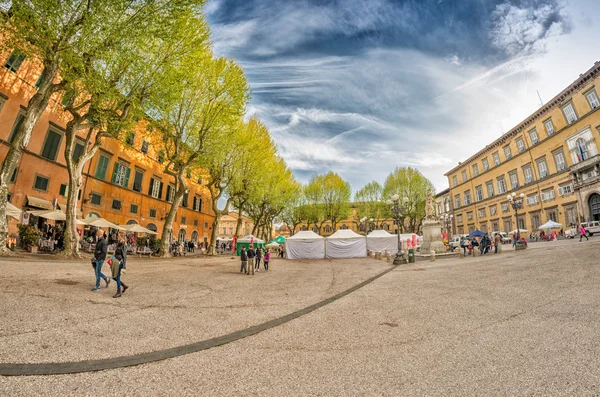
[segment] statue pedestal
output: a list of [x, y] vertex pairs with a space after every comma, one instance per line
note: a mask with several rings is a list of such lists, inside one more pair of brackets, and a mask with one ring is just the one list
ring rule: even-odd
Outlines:
[[440, 222], [434, 219], [425, 219], [422, 224], [423, 236], [423, 243], [421, 247], [421, 254], [428, 254], [432, 249], [437, 254], [445, 253], [446, 248], [442, 240], [441, 230], [441, 226]]

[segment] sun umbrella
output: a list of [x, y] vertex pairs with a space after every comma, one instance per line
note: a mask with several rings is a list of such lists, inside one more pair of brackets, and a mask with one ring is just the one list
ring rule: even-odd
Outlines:
[[103, 218], [95, 218], [94, 220], [90, 221], [87, 222], [88, 225], [93, 226], [100, 228], [109, 228], [121, 230], [125, 230], [124, 228], [108, 221]]
[[[57, 210], [36, 210], [34, 211], [28, 211], [30, 214], [50, 220], [61, 221], [66, 221], [66, 215], [64, 212]], [[76, 221], [76, 225], [85, 225], [86, 223], [78, 219]]]
[[123, 225], [122, 228], [123, 229], [129, 232], [136, 233], [144, 233], [148, 234], [157, 235], [158, 233], [144, 227], [138, 224], [135, 224], [131, 225]]
[[540, 230], [549, 229], [558, 228], [562, 227], [562, 224], [549, 220], [548, 222], [543, 225], [542, 224], [539, 228]]
[[486, 233], [484, 233], [478, 230], [475, 230], [474, 232], [469, 235], [469, 237], [482, 237], [486, 235]]
[[268, 242], [267, 247], [272, 248], [278, 248], [279, 246], [279, 244], [277, 242], [273, 241], [269, 243]]

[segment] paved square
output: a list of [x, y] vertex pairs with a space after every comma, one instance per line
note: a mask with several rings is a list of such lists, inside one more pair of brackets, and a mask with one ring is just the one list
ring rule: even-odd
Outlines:
[[[589, 242], [567, 241], [532, 244], [528, 250], [474, 258], [441, 260], [400, 267], [345, 297], [290, 322], [219, 347], [158, 362], [105, 371], [53, 376], [0, 377], [0, 395], [254, 395], [258, 396], [307, 395], [591, 395], [600, 393], [598, 361], [600, 333], [596, 325], [600, 319], [598, 282], [600, 238], [593, 237]], [[124, 356], [180, 346], [237, 331], [296, 311], [343, 291], [389, 268], [389, 263], [367, 259], [303, 262], [273, 260], [271, 272], [248, 276], [239, 274], [239, 261], [227, 258], [195, 259], [184, 258], [167, 261], [145, 260], [131, 261], [125, 279], [133, 286], [121, 299], [112, 299], [115, 286], [92, 293], [93, 273], [88, 262], [75, 263], [2, 261], [0, 288], [2, 320], [0, 324], [0, 363], [68, 362]]]

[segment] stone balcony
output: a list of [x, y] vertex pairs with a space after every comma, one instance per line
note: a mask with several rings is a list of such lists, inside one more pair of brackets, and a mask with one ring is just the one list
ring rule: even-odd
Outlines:
[[574, 185], [577, 187], [588, 185], [600, 181], [600, 155], [595, 155], [595, 156], [573, 165], [570, 169], [573, 179]]

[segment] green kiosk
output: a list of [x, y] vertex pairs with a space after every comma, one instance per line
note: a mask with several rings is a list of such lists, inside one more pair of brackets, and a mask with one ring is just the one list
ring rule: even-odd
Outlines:
[[253, 241], [253, 244], [254, 248], [259, 247], [259, 246], [263, 248], [265, 247], [264, 240], [258, 239], [258, 238], [251, 235], [249, 235], [244, 237], [237, 240], [236, 243], [236, 255], [240, 256], [241, 248], [245, 247], [247, 251], [250, 245], [251, 241]]

